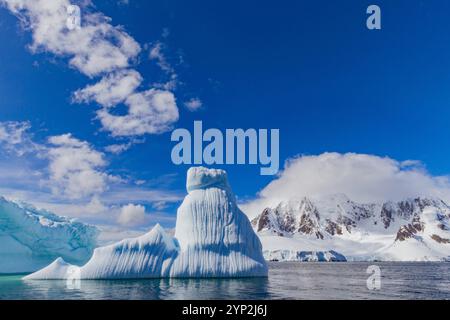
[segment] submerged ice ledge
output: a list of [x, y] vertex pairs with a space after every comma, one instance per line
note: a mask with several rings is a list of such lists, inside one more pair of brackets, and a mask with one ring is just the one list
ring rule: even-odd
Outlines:
[[199, 167], [189, 169], [187, 175], [187, 195], [177, 212], [175, 237], [169, 235], [158, 224], [148, 233], [137, 238], [123, 240], [115, 244], [95, 249], [92, 258], [82, 267], [70, 265], [60, 258], [45, 268], [25, 277], [26, 280], [41, 279], [68, 279], [72, 278], [91, 279], [119, 279], [142, 278], [183, 277], [254, 277], [267, 276], [268, 269], [262, 253], [262, 246], [247, 217], [238, 207], [234, 196], [229, 186], [226, 171]]

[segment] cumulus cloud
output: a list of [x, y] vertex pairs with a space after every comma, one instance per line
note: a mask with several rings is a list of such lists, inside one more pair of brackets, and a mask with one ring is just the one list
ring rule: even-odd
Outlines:
[[188, 110], [193, 111], [195, 111], [201, 108], [203, 104], [201, 100], [198, 98], [193, 98], [188, 101], [184, 103], [184, 104]]
[[[61, 199], [72, 199], [85, 198], [94, 199], [100, 194], [111, 203], [115, 202], [123, 203], [131, 201], [146, 203], [171, 203], [180, 201], [183, 197], [183, 193], [173, 192], [164, 189], [172, 180], [173, 174], [165, 175], [154, 180], [151, 184], [159, 188], [147, 189], [125, 186], [129, 181], [118, 176], [107, 174], [107, 162], [105, 158], [105, 154], [97, 150], [87, 142], [76, 138], [71, 133], [52, 136], [42, 143], [36, 142], [28, 131], [30, 127], [29, 122], [0, 122], [0, 151], [4, 151], [5, 154], [14, 156], [18, 159], [31, 160], [22, 162], [8, 160], [0, 166], [0, 188], [7, 189], [17, 185], [22, 182], [31, 189], [35, 190], [41, 186], [48, 187]], [[111, 152], [118, 152], [126, 146], [114, 145], [107, 149]], [[34, 147], [23, 149], [21, 143], [30, 143]], [[135, 185], [142, 185], [143, 182], [138, 180]], [[8, 193], [14, 192], [11, 188]], [[29, 164], [33, 166], [22, 167]], [[113, 185], [113, 189], [108, 188]]]
[[22, 144], [25, 139], [25, 134], [31, 126], [28, 122], [21, 122], [9, 121], [0, 123], [0, 141], [13, 145]]
[[107, 164], [104, 158], [104, 154], [94, 149], [88, 142], [79, 140], [70, 134], [66, 134], [49, 137], [46, 143], [38, 143], [34, 141], [32, 136], [29, 132], [31, 125], [27, 122], [0, 122], [0, 143], [1, 149], [7, 153], [21, 157], [30, 155], [46, 161], [47, 168], [41, 170], [48, 172], [48, 177], [44, 177], [41, 173], [41, 180], [43, 184], [50, 188], [55, 195], [60, 195], [72, 199], [76, 199], [90, 196], [104, 192], [107, 188], [108, 182], [119, 179], [111, 175], [106, 174], [104, 170]]
[[[87, 142], [78, 139], [69, 134], [51, 136], [42, 142], [36, 142], [30, 132], [30, 124], [26, 122], [0, 122], [0, 152], [0, 177], [0, 195], [13, 199], [24, 201], [65, 216], [81, 218], [89, 223], [116, 224], [119, 216], [123, 213], [121, 220], [131, 226], [138, 221], [136, 212], [130, 214], [130, 208], [122, 210], [123, 206], [132, 202], [136, 204], [145, 204], [160, 211], [151, 215], [156, 221], [173, 223], [174, 217], [172, 213], [161, 212], [169, 205], [181, 201], [185, 192], [168, 190], [167, 185], [170, 175], [155, 180], [152, 188], [142, 186], [142, 181], [133, 181], [107, 173], [107, 162], [103, 153], [98, 151]], [[142, 220], [140, 227], [147, 228], [149, 220]], [[23, 148], [28, 144], [33, 147]]]
[[156, 134], [163, 133], [171, 129], [173, 123], [177, 121], [179, 117], [179, 113], [176, 104], [175, 96], [171, 92], [157, 89], [150, 89], [150, 90], [130, 95], [124, 102], [128, 109], [128, 114], [124, 115], [115, 115], [105, 108], [98, 111], [97, 116], [100, 120], [104, 129], [110, 132], [112, 136], [120, 137], [121, 136], [139, 136], [147, 133]]
[[140, 205], [129, 204], [122, 207], [120, 214], [117, 220], [119, 224], [123, 225], [132, 226], [136, 226], [140, 224], [144, 224], [147, 220], [147, 216], [146, 214], [145, 207], [141, 205]]
[[[109, 131], [113, 137], [127, 136], [139, 136], [147, 134], [157, 134], [171, 129], [172, 125], [178, 120], [178, 109], [170, 85], [163, 86], [161, 90], [151, 89], [139, 91], [144, 78], [130, 66], [141, 51], [140, 45], [119, 26], [112, 26], [109, 18], [98, 12], [93, 12], [88, 1], [82, 13], [80, 28], [69, 29], [67, 25], [69, 0], [36, 0], [32, 1], [22, 0], [0, 0], [0, 4], [6, 7], [21, 20], [23, 24], [32, 34], [33, 41], [30, 47], [34, 51], [40, 51], [49, 52], [62, 57], [68, 57], [70, 65], [89, 77], [102, 77], [97, 82], [77, 91], [73, 95], [73, 102], [84, 103], [96, 102], [101, 108], [96, 114], [105, 131]], [[172, 74], [170, 82], [176, 83], [176, 74], [162, 53], [162, 44], [151, 50], [150, 54], [164, 72]], [[110, 110], [123, 102], [128, 108], [128, 114], [117, 116]]]
[[8, 152], [12, 152], [20, 156], [26, 153], [35, 151], [39, 149], [39, 146], [33, 142], [30, 136], [29, 131], [31, 127], [30, 123], [28, 122], [6, 121], [8, 122], [0, 122], [0, 146]]
[[134, 93], [143, 80], [141, 75], [136, 70], [121, 70], [117, 72], [109, 74], [103, 78], [97, 83], [76, 91], [73, 96], [73, 100], [78, 103], [95, 101], [102, 106], [107, 108], [112, 107], [122, 102], [133, 93]]
[[63, 134], [65, 135], [53, 136], [48, 139], [50, 146], [47, 153], [49, 161], [49, 184], [54, 194], [61, 194], [70, 199], [75, 199], [90, 196], [104, 192], [107, 188], [108, 182], [112, 177], [101, 170], [107, 165], [102, 153], [95, 150], [86, 141], [81, 141], [75, 138], [70, 134]]
[[141, 49], [138, 43], [121, 28], [113, 26], [109, 23], [110, 19], [99, 13], [83, 13], [83, 26], [69, 31], [67, 27], [67, 9], [71, 4], [69, 0], [32, 0], [0, 0], [0, 3], [7, 7], [11, 12], [18, 16], [25, 25], [32, 33], [33, 41], [31, 49], [35, 51], [46, 51], [63, 56], [69, 56], [69, 64], [88, 76], [93, 76], [118, 69], [128, 67], [131, 59], [135, 58], [139, 53]]
[[131, 147], [131, 143], [127, 143], [123, 144], [115, 144], [109, 145], [104, 148], [106, 152], [112, 153], [113, 154], [120, 154], [126, 151], [127, 150]]
[[435, 197], [440, 198], [450, 203], [450, 176], [432, 176], [419, 161], [399, 161], [386, 157], [364, 154], [349, 153], [345, 154], [335, 153], [325, 153], [320, 155], [310, 156], [302, 156], [288, 160], [284, 169], [277, 178], [260, 191], [256, 199], [242, 205], [243, 210], [251, 217], [259, 213], [266, 207], [275, 205], [281, 201], [300, 198], [304, 196], [317, 196], [343, 193], [353, 200], [361, 202], [376, 202], [390, 200], [397, 200], [412, 197]]

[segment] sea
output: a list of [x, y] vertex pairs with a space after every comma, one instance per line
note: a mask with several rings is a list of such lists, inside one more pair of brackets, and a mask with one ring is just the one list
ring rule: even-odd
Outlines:
[[0, 275], [0, 300], [61, 300], [66, 299], [89, 300], [117, 299], [148, 300], [165, 300], [169, 299], [184, 300], [200, 300], [293, 299], [297, 300], [310, 299], [320, 300], [339, 299], [356, 299], [360, 300], [381, 299], [450, 299], [450, 262], [335, 262], [269, 262], [269, 276], [265, 278], [203, 279], [150, 279], [128, 280], [83, 280], [75, 285], [62, 280], [44, 281], [22, 281], [23, 274], [9, 275]]

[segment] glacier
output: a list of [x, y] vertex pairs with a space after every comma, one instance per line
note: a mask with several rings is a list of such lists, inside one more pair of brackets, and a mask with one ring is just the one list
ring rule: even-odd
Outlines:
[[236, 277], [267, 277], [268, 268], [262, 252], [262, 246], [247, 217], [238, 207], [228, 181], [226, 171], [195, 166], [188, 170], [186, 188], [188, 193], [178, 210], [174, 237], [167, 234], [161, 226], [157, 224], [149, 233], [136, 238], [126, 239], [114, 244], [95, 249], [91, 259], [82, 267], [72, 265], [61, 258], [44, 268], [24, 278], [25, 280], [48, 279], [70, 279], [75, 272], [80, 279], [116, 279], [145, 278]]
[[305, 262], [346, 262], [347, 260], [345, 256], [333, 250], [325, 251], [308, 251], [294, 250], [281, 249], [277, 250], [263, 250], [263, 254], [266, 260], [271, 261], [287, 261], [294, 262], [292, 261]]
[[35, 271], [45, 266], [59, 256], [72, 263], [85, 263], [90, 258], [95, 247], [98, 231], [95, 227], [67, 218], [58, 216], [48, 211], [38, 209], [31, 205], [21, 202], [9, 200], [0, 196], [0, 273], [23, 273]]

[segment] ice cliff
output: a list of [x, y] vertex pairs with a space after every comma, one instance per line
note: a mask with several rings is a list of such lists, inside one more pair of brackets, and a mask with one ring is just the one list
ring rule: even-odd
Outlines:
[[312, 262], [347, 262], [346, 258], [341, 254], [337, 252], [332, 250], [326, 251], [305, 251], [287, 250], [263, 250], [263, 253], [266, 260], [271, 261], [289, 261]]
[[[83, 279], [113, 279], [136, 278], [181, 277], [244, 277], [267, 276], [268, 269], [262, 253], [262, 246], [247, 217], [238, 207], [234, 196], [229, 185], [225, 171], [197, 167], [187, 170], [187, 188], [188, 194], [178, 209], [175, 236], [171, 238], [158, 224], [149, 233], [137, 238], [124, 240], [112, 245], [95, 249], [93, 256], [86, 264], [75, 271]], [[76, 267], [67, 263], [62, 259], [58, 259], [49, 266], [24, 278], [26, 279], [65, 279], [70, 277]]]
[[72, 219], [61, 217], [44, 210], [39, 210], [32, 206], [24, 203], [11, 201], [0, 196], [0, 273], [12, 273], [31, 272], [40, 269], [59, 256], [72, 263], [85, 263], [90, 257], [96, 244], [97, 229]]

